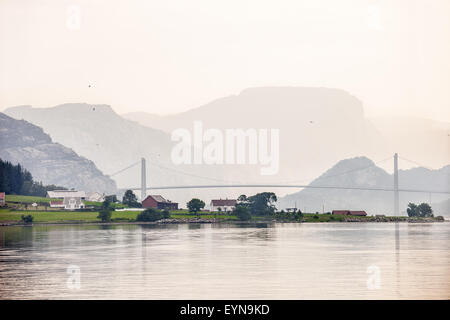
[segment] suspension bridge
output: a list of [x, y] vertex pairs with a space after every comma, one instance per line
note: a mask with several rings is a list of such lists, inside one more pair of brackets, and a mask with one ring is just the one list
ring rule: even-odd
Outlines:
[[393, 192], [393, 206], [395, 215], [399, 215], [399, 192], [407, 192], [433, 194], [450, 194], [450, 190], [425, 190], [417, 189], [399, 188], [398, 169], [398, 159], [400, 159], [431, 169], [416, 162], [399, 156], [396, 152], [394, 155], [365, 167], [359, 168], [328, 176], [322, 178], [328, 178], [348, 174], [353, 172], [365, 170], [375, 166], [379, 163], [392, 159], [394, 160], [394, 176], [392, 188], [362, 187], [323, 185], [316, 185], [294, 184], [294, 181], [290, 183], [280, 183], [250, 184], [236, 183], [219, 179], [192, 174], [170, 168], [156, 163], [149, 163], [160, 168], [180, 174], [217, 181], [226, 182], [225, 184], [190, 185], [160, 186], [147, 186], [146, 175], [146, 159], [144, 158], [108, 176], [112, 177], [115, 176], [127, 170], [140, 164], [141, 166], [141, 183], [140, 187], [121, 188], [128, 190], [141, 191], [141, 199], [145, 199], [147, 190], [191, 189], [226, 188], [291, 188], [300, 189], [304, 188], [317, 189], [330, 189], [353, 190]]

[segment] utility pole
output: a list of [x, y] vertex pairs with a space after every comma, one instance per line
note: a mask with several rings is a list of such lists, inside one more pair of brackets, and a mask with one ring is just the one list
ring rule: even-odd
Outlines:
[[394, 155], [394, 214], [395, 216], [399, 216], [399, 202], [398, 179], [398, 155], [396, 152]]
[[146, 162], [145, 158], [141, 158], [141, 201], [143, 201], [146, 197]]

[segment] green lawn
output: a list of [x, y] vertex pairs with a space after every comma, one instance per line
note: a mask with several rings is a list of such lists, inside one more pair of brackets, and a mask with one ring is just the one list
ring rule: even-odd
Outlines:
[[[34, 222], [68, 222], [72, 221], [95, 222], [101, 221], [97, 217], [99, 212], [89, 212], [67, 211], [40, 211], [28, 210], [14, 211], [7, 209], [0, 209], [0, 222], [5, 221], [21, 221], [21, 215], [32, 215], [34, 218]], [[113, 211], [111, 217], [113, 222], [116, 221], [135, 221], [139, 212], [135, 211]], [[199, 217], [205, 219], [217, 218], [218, 219], [236, 219], [236, 217], [227, 215], [219, 215], [215, 216], [212, 214], [204, 214]], [[174, 213], [169, 217], [176, 219], [194, 219], [198, 216], [190, 214], [180, 214]]]
[[[34, 218], [34, 222], [51, 222], [74, 221], [78, 221], [91, 222], [100, 221], [97, 217], [99, 212], [88, 212], [66, 211], [59, 211], [55, 212], [47, 211], [35, 211], [31, 210], [27, 211], [11, 211], [7, 209], [0, 209], [0, 221], [21, 221], [21, 216], [31, 214]], [[112, 219], [125, 220], [135, 220], [138, 212], [132, 211], [128, 211], [118, 212], [112, 211]]]
[[[19, 210], [15, 211], [8, 208], [0, 209], [0, 222], [11, 221], [21, 221], [21, 215], [32, 215], [34, 218], [34, 222], [69, 222], [73, 221], [80, 222], [100, 222], [100, 219], [97, 220], [98, 212], [62, 211], [45, 211], [39, 207], [36, 211], [32, 209], [28, 210]], [[375, 217], [370, 216], [354, 217], [340, 215], [322, 214], [314, 214], [306, 213], [302, 216], [301, 221], [306, 222], [339, 222], [345, 219], [350, 219], [355, 218], [360, 221], [374, 221]], [[194, 219], [198, 218], [207, 219], [237, 220], [236, 216], [217, 213], [216, 214], [206, 211], [197, 215], [190, 213], [186, 210], [171, 211], [170, 218], [177, 219]], [[139, 211], [112, 211], [112, 222], [131, 222], [135, 221]], [[253, 216], [251, 221], [266, 221], [275, 220], [281, 222], [291, 222], [300, 221], [294, 219], [288, 215], [279, 214], [275, 216]], [[385, 217], [388, 218], [396, 218], [391, 221], [403, 221], [409, 218], [408, 217]], [[27, 197], [26, 200], [31, 201], [31, 198], [38, 199], [40, 197]], [[19, 199], [13, 197], [24, 197], [22, 196], [11, 196], [15, 199]]]
[[19, 202], [26, 203], [43, 202], [50, 203], [51, 200], [58, 200], [45, 197], [26, 196], [20, 195], [6, 195], [6, 202]]
[[[18, 209], [25, 210], [25, 204], [29, 204], [36, 203], [40, 204], [45, 203], [50, 204], [50, 201], [55, 201], [61, 199], [55, 199], [44, 197], [29, 196], [19, 195], [6, 195], [6, 203]], [[84, 201], [86, 206], [96, 206], [100, 207], [102, 204], [102, 202]], [[120, 203], [112, 203], [111, 207], [118, 209], [126, 208], [126, 206]], [[38, 206], [37, 208], [38, 212], [40, 210], [45, 211], [45, 206]], [[61, 209], [56, 208], [52, 208], [48, 207], [47, 210], [55, 210], [57, 211]]]
[[[88, 206], [96, 206], [100, 207], [102, 204], [102, 202], [88, 201], [84, 201], [85, 205]], [[123, 203], [110, 203], [111, 207], [118, 209], [126, 208], [128, 206], [121, 204]]]

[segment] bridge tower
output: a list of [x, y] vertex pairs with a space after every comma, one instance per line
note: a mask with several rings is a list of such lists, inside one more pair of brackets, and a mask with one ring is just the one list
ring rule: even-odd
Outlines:
[[397, 216], [400, 214], [399, 211], [399, 201], [398, 174], [398, 155], [396, 152], [394, 155], [394, 215]]
[[146, 197], [146, 162], [145, 158], [141, 158], [141, 201], [143, 201]]

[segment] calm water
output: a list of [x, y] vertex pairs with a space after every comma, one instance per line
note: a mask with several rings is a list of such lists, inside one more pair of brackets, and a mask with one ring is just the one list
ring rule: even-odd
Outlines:
[[[382, 223], [265, 224], [249, 226], [229, 225], [183, 225], [155, 226], [145, 225], [0, 227], [0, 299], [129, 299], [343, 299], [450, 298], [450, 222], [432, 224]], [[80, 282], [71, 282], [66, 269], [70, 266], [80, 270]]]

